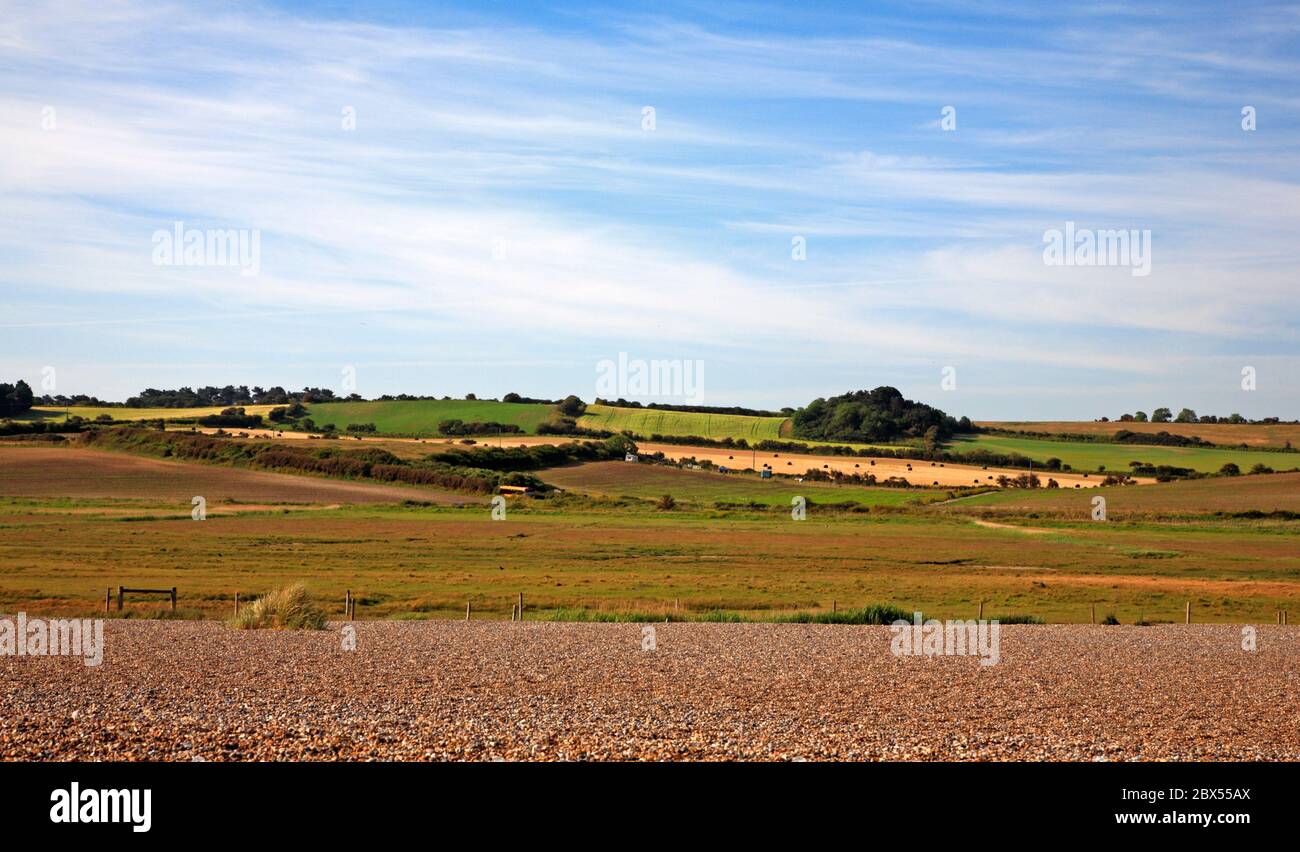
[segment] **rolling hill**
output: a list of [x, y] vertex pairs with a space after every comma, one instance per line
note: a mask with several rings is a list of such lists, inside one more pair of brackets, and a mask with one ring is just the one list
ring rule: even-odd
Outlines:
[[308, 415], [319, 426], [330, 424], [343, 431], [348, 425], [373, 423], [379, 433], [413, 437], [426, 437], [438, 434], [438, 424], [444, 420], [457, 419], [467, 422], [494, 422], [519, 426], [525, 433], [533, 434], [538, 426], [552, 415], [554, 407], [546, 404], [508, 403], [484, 400], [412, 400], [406, 401], [334, 402], [308, 405]]
[[783, 425], [788, 422], [788, 418], [688, 412], [654, 409], [621, 408], [593, 404], [588, 407], [586, 415], [580, 419], [580, 426], [614, 432], [630, 431], [645, 438], [655, 434], [674, 436], [697, 436], [718, 440], [729, 437], [750, 440], [781, 439]]

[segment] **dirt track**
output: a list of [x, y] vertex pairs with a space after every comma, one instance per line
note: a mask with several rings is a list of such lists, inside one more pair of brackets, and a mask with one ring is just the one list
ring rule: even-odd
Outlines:
[[75, 658], [0, 657], [0, 757], [7, 759], [800, 759], [1223, 760], [1300, 758], [1300, 629], [1262, 625], [1257, 652], [1242, 651], [1240, 626], [1003, 626], [1000, 664], [983, 668], [973, 657], [894, 657], [888, 627], [698, 624], [655, 624], [656, 650], [643, 650], [641, 625], [455, 622], [359, 623], [356, 651], [341, 650], [339, 625], [322, 632], [235, 632], [211, 622], [108, 622], [103, 666], [91, 669]]

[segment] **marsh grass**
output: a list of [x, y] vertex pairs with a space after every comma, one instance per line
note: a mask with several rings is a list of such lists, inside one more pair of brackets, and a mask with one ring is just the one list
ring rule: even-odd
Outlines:
[[324, 629], [326, 622], [325, 614], [310, 598], [303, 584], [298, 583], [282, 588], [277, 588], [251, 602], [230, 622], [231, 626], [240, 629]]
[[887, 625], [899, 620], [911, 623], [915, 614], [890, 604], [871, 604], [858, 609], [849, 609], [832, 612], [802, 612], [778, 616], [773, 620], [778, 623]]

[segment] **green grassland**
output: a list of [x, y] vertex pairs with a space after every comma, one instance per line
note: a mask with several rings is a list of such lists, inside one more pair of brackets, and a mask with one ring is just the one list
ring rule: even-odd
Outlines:
[[[124, 517], [120, 501], [97, 512], [94, 501], [80, 501], [75, 511], [30, 500], [0, 502], [0, 610], [95, 613], [109, 586], [178, 587], [184, 614], [227, 616], [237, 590], [245, 600], [274, 586], [301, 581], [339, 617], [345, 589], [359, 596], [361, 618], [461, 617], [470, 601], [478, 618], [505, 618], [518, 591], [533, 613], [572, 608], [597, 612], [669, 613], [677, 600], [684, 616], [697, 618], [722, 609], [755, 620], [883, 601], [938, 617], [972, 617], [982, 599], [988, 616], [1035, 615], [1051, 621], [1088, 621], [1091, 606], [1125, 620], [1180, 620], [1184, 602], [1191, 599], [1197, 620], [1272, 622], [1274, 613], [1300, 601], [1300, 543], [1295, 532], [1261, 534], [1249, 525], [1058, 524], [1050, 536], [980, 527], [964, 519], [917, 513], [811, 515], [796, 523], [784, 513], [726, 513], [543, 501], [512, 504], [506, 521], [491, 521], [487, 507], [449, 508], [403, 505], [320, 508], [284, 507], [190, 520], [184, 506], [138, 504]], [[159, 604], [142, 602], [128, 608], [136, 618], [158, 612]]]
[[733, 473], [724, 475], [713, 471], [681, 469], [675, 467], [614, 461], [592, 463], [547, 469], [538, 474], [544, 481], [567, 491], [610, 497], [631, 497], [648, 501], [669, 493], [677, 501], [708, 507], [720, 504], [751, 504], [789, 509], [795, 496], [802, 496], [812, 505], [849, 502], [864, 506], [893, 506], [944, 499], [950, 496], [946, 491], [892, 488], [874, 488], [807, 481], [801, 483], [787, 477], [760, 478], [755, 475]]
[[[1299, 474], [1211, 479], [1105, 490], [1112, 518], [1104, 524], [1085, 519], [1090, 494], [1011, 491], [929, 504], [872, 504], [866, 512], [818, 510], [814, 483], [805, 483], [813, 506], [802, 522], [783, 509], [790, 484], [615, 462], [547, 471], [580, 477], [592, 494], [679, 492], [675, 509], [657, 509], [651, 499], [624, 501], [575, 494], [509, 500], [506, 520], [493, 520], [486, 499], [461, 507], [436, 505], [400, 488], [383, 502], [358, 503], [343, 495], [288, 499], [250, 490], [266, 473], [202, 465], [202, 472], [221, 475], [225, 497], [213, 497], [203, 522], [190, 520], [189, 490], [176, 491], [175, 478], [188, 463], [168, 462], [165, 481], [156, 461], [127, 454], [67, 448], [86, 462], [86, 483], [65, 465], [61, 480], [15, 476], [16, 465], [0, 465], [0, 611], [93, 614], [109, 586], [179, 587], [182, 616], [225, 617], [237, 592], [245, 599], [276, 586], [303, 580], [337, 618], [346, 589], [359, 595], [361, 618], [463, 617], [466, 601], [481, 618], [507, 618], [513, 596], [522, 591], [531, 612], [660, 613], [700, 619], [720, 610], [753, 619], [776, 619], [791, 613], [887, 603], [941, 617], [970, 617], [984, 600], [986, 616], [1037, 616], [1050, 621], [1078, 622], [1113, 612], [1122, 620], [1177, 620], [1190, 599], [1196, 621], [1271, 622], [1279, 608], [1295, 611], [1300, 600], [1300, 521], [1212, 514], [1296, 507]], [[905, 501], [919, 492], [826, 487], [826, 493]], [[158, 602], [138, 602], [127, 609], [134, 618], [159, 614]], [[719, 508], [716, 502], [741, 503], [750, 498], [773, 509]], [[56, 446], [14, 449], [10, 453], [63, 451]]]
[[676, 436], [697, 436], [717, 440], [728, 438], [744, 438], [749, 441], [767, 439], [781, 439], [782, 427], [788, 420], [783, 417], [759, 417], [740, 415], [697, 413], [650, 409], [620, 408], [601, 405], [589, 405], [586, 415], [578, 421], [584, 427], [619, 432], [628, 431], [647, 437], [653, 434]]
[[1103, 466], [1110, 472], [1129, 472], [1131, 461], [1190, 468], [1203, 473], [1215, 473], [1226, 463], [1236, 463], [1244, 472], [1260, 462], [1279, 471], [1300, 468], [1300, 454], [1214, 448], [1199, 448], [1061, 441], [982, 434], [968, 437], [960, 437], [951, 442], [948, 448], [956, 453], [979, 449], [1003, 453], [1019, 453], [1037, 461], [1043, 461], [1055, 457], [1077, 470], [1099, 470]]
[[414, 437], [436, 436], [439, 422], [457, 418], [465, 422], [494, 422], [518, 426], [530, 435], [554, 413], [554, 407], [542, 404], [505, 403], [485, 400], [415, 400], [409, 401], [338, 402], [311, 404], [308, 415], [317, 425], [334, 424], [337, 429], [344, 430], [350, 424], [374, 424], [378, 432], [390, 435]]

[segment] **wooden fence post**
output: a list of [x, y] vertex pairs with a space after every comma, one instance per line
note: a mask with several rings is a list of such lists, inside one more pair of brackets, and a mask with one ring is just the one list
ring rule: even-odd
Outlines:
[[1187, 601], [1185, 605], [1185, 624], [1191, 624], [1191, 602]]
[[984, 601], [980, 600], [978, 610], [978, 620], [983, 620]]
[[111, 591], [111, 587], [106, 589], [104, 605], [104, 610], [106, 614], [110, 612]]
[[1096, 611], [1095, 603], [1091, 605], [1091, 623], [1095, 625], [1096, 623]]
[[519, 620], [522, 621], [523, 619], [524, 608], [523, 597], [523, 593], [519, 591], [518, 596], [518, 606]]
[[467, 622], [471, 620], [472, 601], [467, 601], [466, 614], [465, 619]]
[[345, 621], [351, 621], [351, 616], [352, 606], [350, 589], [345, 591]]
[[124, 590], [123, 586], [119, 586], [117, 594], [117, 609], [119, 612], [122, 611], [123, 606]]
[[239, 614], [239, 593], [237, 590], [234, 594], [234, 614], [237, 618]]
[[833, 598], [832, 603], [832, 612], [833, 614], [837, 612], [837, 602]]
[[176, 612], [177, 604], [177, 591], [176, 587], [171, 587], [170, 593], [171, 605], [171, 611], [173, 614]]

